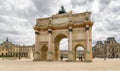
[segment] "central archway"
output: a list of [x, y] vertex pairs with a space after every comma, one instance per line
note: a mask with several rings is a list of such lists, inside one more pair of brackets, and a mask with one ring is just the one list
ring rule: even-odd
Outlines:
[[54, 52], [55, 50], [55, 57], [54, 57], [56, 61], [58, 61], [61, 55], [60, 54], [60, 41], [65, 38], [67, 38], [67, 36], [63, 34], [59, 34], [55, 37], [54, 42], [55, 48]]

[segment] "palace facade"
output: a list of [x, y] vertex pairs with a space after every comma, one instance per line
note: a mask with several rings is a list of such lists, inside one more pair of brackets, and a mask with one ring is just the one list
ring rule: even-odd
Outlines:
[[101, 41], [97, 41], [96, 45], [93, 47], [93, 53], [94, 57], [105, 58], [120, 58], [120, 43], [117, 42], [114, 37], [111, 37], [107, 38], [104, 42], [104, 43]]
[[26, 57], [31, 58], [33, 56], [34, 46], [22, 46], [14, 44], [8, 40], [8, 37], [5, 42], [4, 40], [4, 42], [0, 44], [0, 57]]

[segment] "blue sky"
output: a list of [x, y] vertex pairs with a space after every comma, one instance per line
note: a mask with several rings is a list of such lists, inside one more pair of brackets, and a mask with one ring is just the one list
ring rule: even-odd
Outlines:
[[[87, 10], [92, 12], [92, 17], [91, 17], [94, 22], [93, 28], [92, 33], [93, 31], [93, 46], [97, 40], [101, 40], [103, 41], [108, 37], [115, 37], [118, 42], [120, 42], [120, 35], [119, 37], [120, 31], [120, 0], [0, 0], [0, 43], [4, 42], [7, 36], [8, 37], [10, 41], [11, 41], [16, 44], [26, 45], [30, 45], [34, 44], [34, 32], [33, 27], [36, 23], [36, 19], [39, 18], [48, 17], [52, 15], [57, 13], [60, 8], [61, 5], [63, 5], [67, 11], [73, 10], [74, 13], [84, 12], [87, 11]], [[64, 41], [60, 44], [63, 45], [65, 48], [67, 44], [68, 43], [63, 43], [67, 41]]]

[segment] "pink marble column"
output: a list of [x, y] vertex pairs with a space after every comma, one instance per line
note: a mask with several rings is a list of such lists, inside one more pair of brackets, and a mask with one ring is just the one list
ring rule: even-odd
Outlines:
[[86, 48], [85, 61], [87, 62], [91, 62], [92, 60], [92, 49], [90, 44], [89, 31], [89, 25], [86, 25], [85, 30], [86, 28]]
[[69, 43], [70, 47], [71, 48], [69, 48], [71, 52], [72, 50], [72, 27], [69, 27], [69, 32], [70, 40], [69, 38], [70, 42], [69, 40], [70, 44]]
[[39, 49], [38, 51], [39, 45], [39, 31], [35, 31], [35, 50], [34, 57], [34, 61], [40, 60]]
[[89, 25], [86, 25], [86, 47], [87, 51], [90, 51], [89, 44]]
[[39, 43], [39, 31], [36, 31], [35, 34], [35, 51], [38, 51]]
[[52, 32], [51, 29], [48, 29], [48, 37], [49, 35], [48, 40], [48, 51], [51, 51], [51, 36]]
[[69, 27], [69, 59], [68, 57], [69, 61], [73, 61], [74, 60], [73, 56], [72, 43], [72, 27]]
[[48, 52], [47, 59], [48, 61], [52, 61], [53, 57], [52, 59], [52, 53], [51, 42], [52, 30], [50, 29], [48, 29]]

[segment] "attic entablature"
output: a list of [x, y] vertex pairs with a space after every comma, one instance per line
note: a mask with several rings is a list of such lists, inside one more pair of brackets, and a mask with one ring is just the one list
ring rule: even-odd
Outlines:
[[53, 28], [54, 27], [58, 26], [56, 27], [60, 26], [58, 27], [67, 26], [71, 23], [76, 26], [79, 25], [83, 26], [87, 24], [89, 24], [91, 27], [93, 23], [91, 20], [90, 15], [91, 17], [91, 12], [87, 12], [81, 13], [73, 14], [70, 12], [71, 13], [66, 13], [53, 15], [50, 17], [37, 19], [36, 22], [37, 23], [36, 26], [38, 26], [40, 28], [47, 28], [50, 24]]

